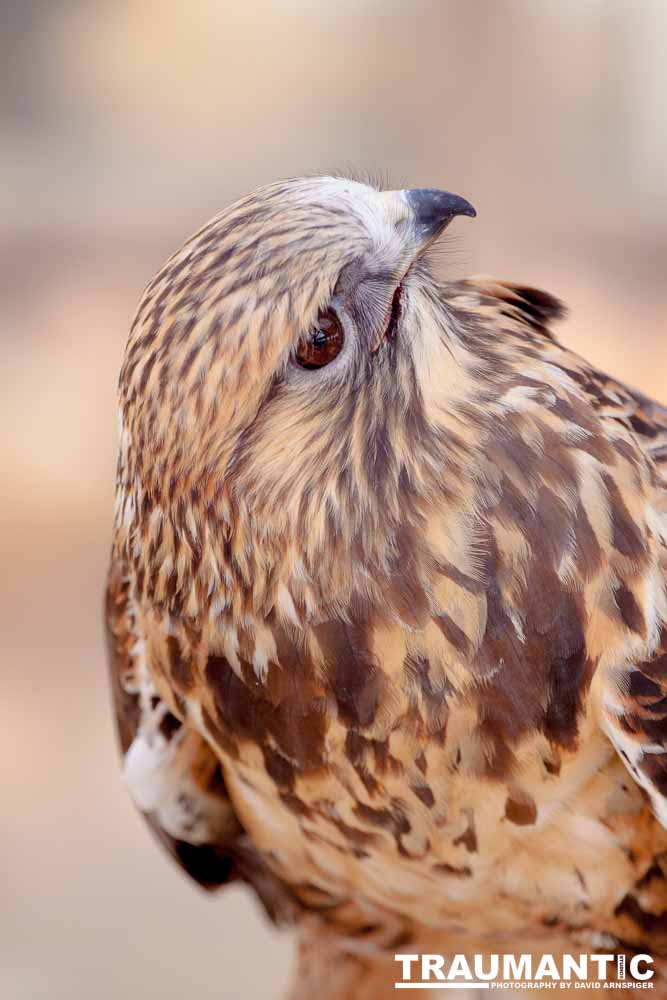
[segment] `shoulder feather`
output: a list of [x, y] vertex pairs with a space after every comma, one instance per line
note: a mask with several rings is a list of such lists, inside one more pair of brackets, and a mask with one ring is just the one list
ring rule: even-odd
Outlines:
[[489, 319], [497, 318], [501, 327], [509, 321], [515, 324], [519, 324], [550, 339], [554, 339], [550, 325], [566, 316], [566, 308], [561, 301], [549, 293], [533, 287], [500, 280], [491, 276], [477, 275], [461, 281], [452, 286], [447, 300], [457, 308], [470, 310]]

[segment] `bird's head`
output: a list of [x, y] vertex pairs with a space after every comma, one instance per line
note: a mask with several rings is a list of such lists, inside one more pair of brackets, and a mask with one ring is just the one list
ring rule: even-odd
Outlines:
[[351, 586], [350, 558], [355, 560], [359, 578], [377, 578], [378, 568], [401, 556], [401, 533], [420, 516], [420, 504], [442, 475], [443, 423], [449, 402], [464, 392], [465, 371], [455, 362], [448, 338], [448, 311], [423, 255], [456, 215], [476, 215], [471, 205], [459, 196], [432, 189], [384, 191], [346, 179], [323, 177], [292, 180], [267, 186], [229, 207], [191, 238], [164, 266], [145, 291], [134, 323], [121, 376], [120, 524], [130, 530], [144, 568], [157, 582], [153, 597], [178, 594], [196, 575], [198, 594], [237, 591], [253, 590], [253, 602], [275, 599], [276, 567], [289, 568], [294, 600], [303, 598], [312, 580], [326, 578], [329, 593]]

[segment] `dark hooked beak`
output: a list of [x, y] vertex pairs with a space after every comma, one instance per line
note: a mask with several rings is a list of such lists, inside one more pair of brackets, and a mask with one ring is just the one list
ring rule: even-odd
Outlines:
[[473, 206], [465, 199], [455, 194], [435, 189], [412, 189], [404, 191], [409, 206], [413, 211], [418, 241], [426, 243], [440, 234], [454, 217], [461, 215], [476, 217], [476, 212]]

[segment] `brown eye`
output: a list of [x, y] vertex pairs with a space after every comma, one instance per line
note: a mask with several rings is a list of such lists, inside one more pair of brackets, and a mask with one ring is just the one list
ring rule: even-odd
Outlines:
[[329, 309], [320, 313], [316, 325], [300, 343], [297, 348], [296, 359], [300, 366], [307, 369], [318, 369], [330, 363], [341, 351], [344, 341], [344, 335], [339, 321], [334, 312]]

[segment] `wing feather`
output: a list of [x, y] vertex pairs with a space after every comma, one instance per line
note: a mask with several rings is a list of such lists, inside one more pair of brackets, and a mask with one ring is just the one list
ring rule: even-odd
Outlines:
[[156, 691], [142, 662], [142, 639], [137, 633], [132, 608], [129, 577], [123, 573], [122, 564], [117, 559], [112, 565], [106, 594], [106, 616], [111, 682], [125, 779], [134, 800], [153, 832], [182, 868], [198, 883], [208, 889], [217, 888], [233, 879], [233, 848], [242, 831], [226, 791], [219, 764], [212, 750], [200, 736], [174, 716]]
[[279, 924], [293, 922], [301, 906], [288, 888], [264, 863], [239, 822], [224, 781], [218, 756], [201, 735], [173, 714], [153, 684], [143, 659], [144, 637], [139, 633], [133, 610], [131, 575], [126, 572], [122, 557], [113, 556], [106, 593], [106, 619], [111, 682], [125, 781], [135, 802], [152, 832], [178, 865], [202, 888], [213, 891], [235, 880], [251, 884], [270, 919]]

